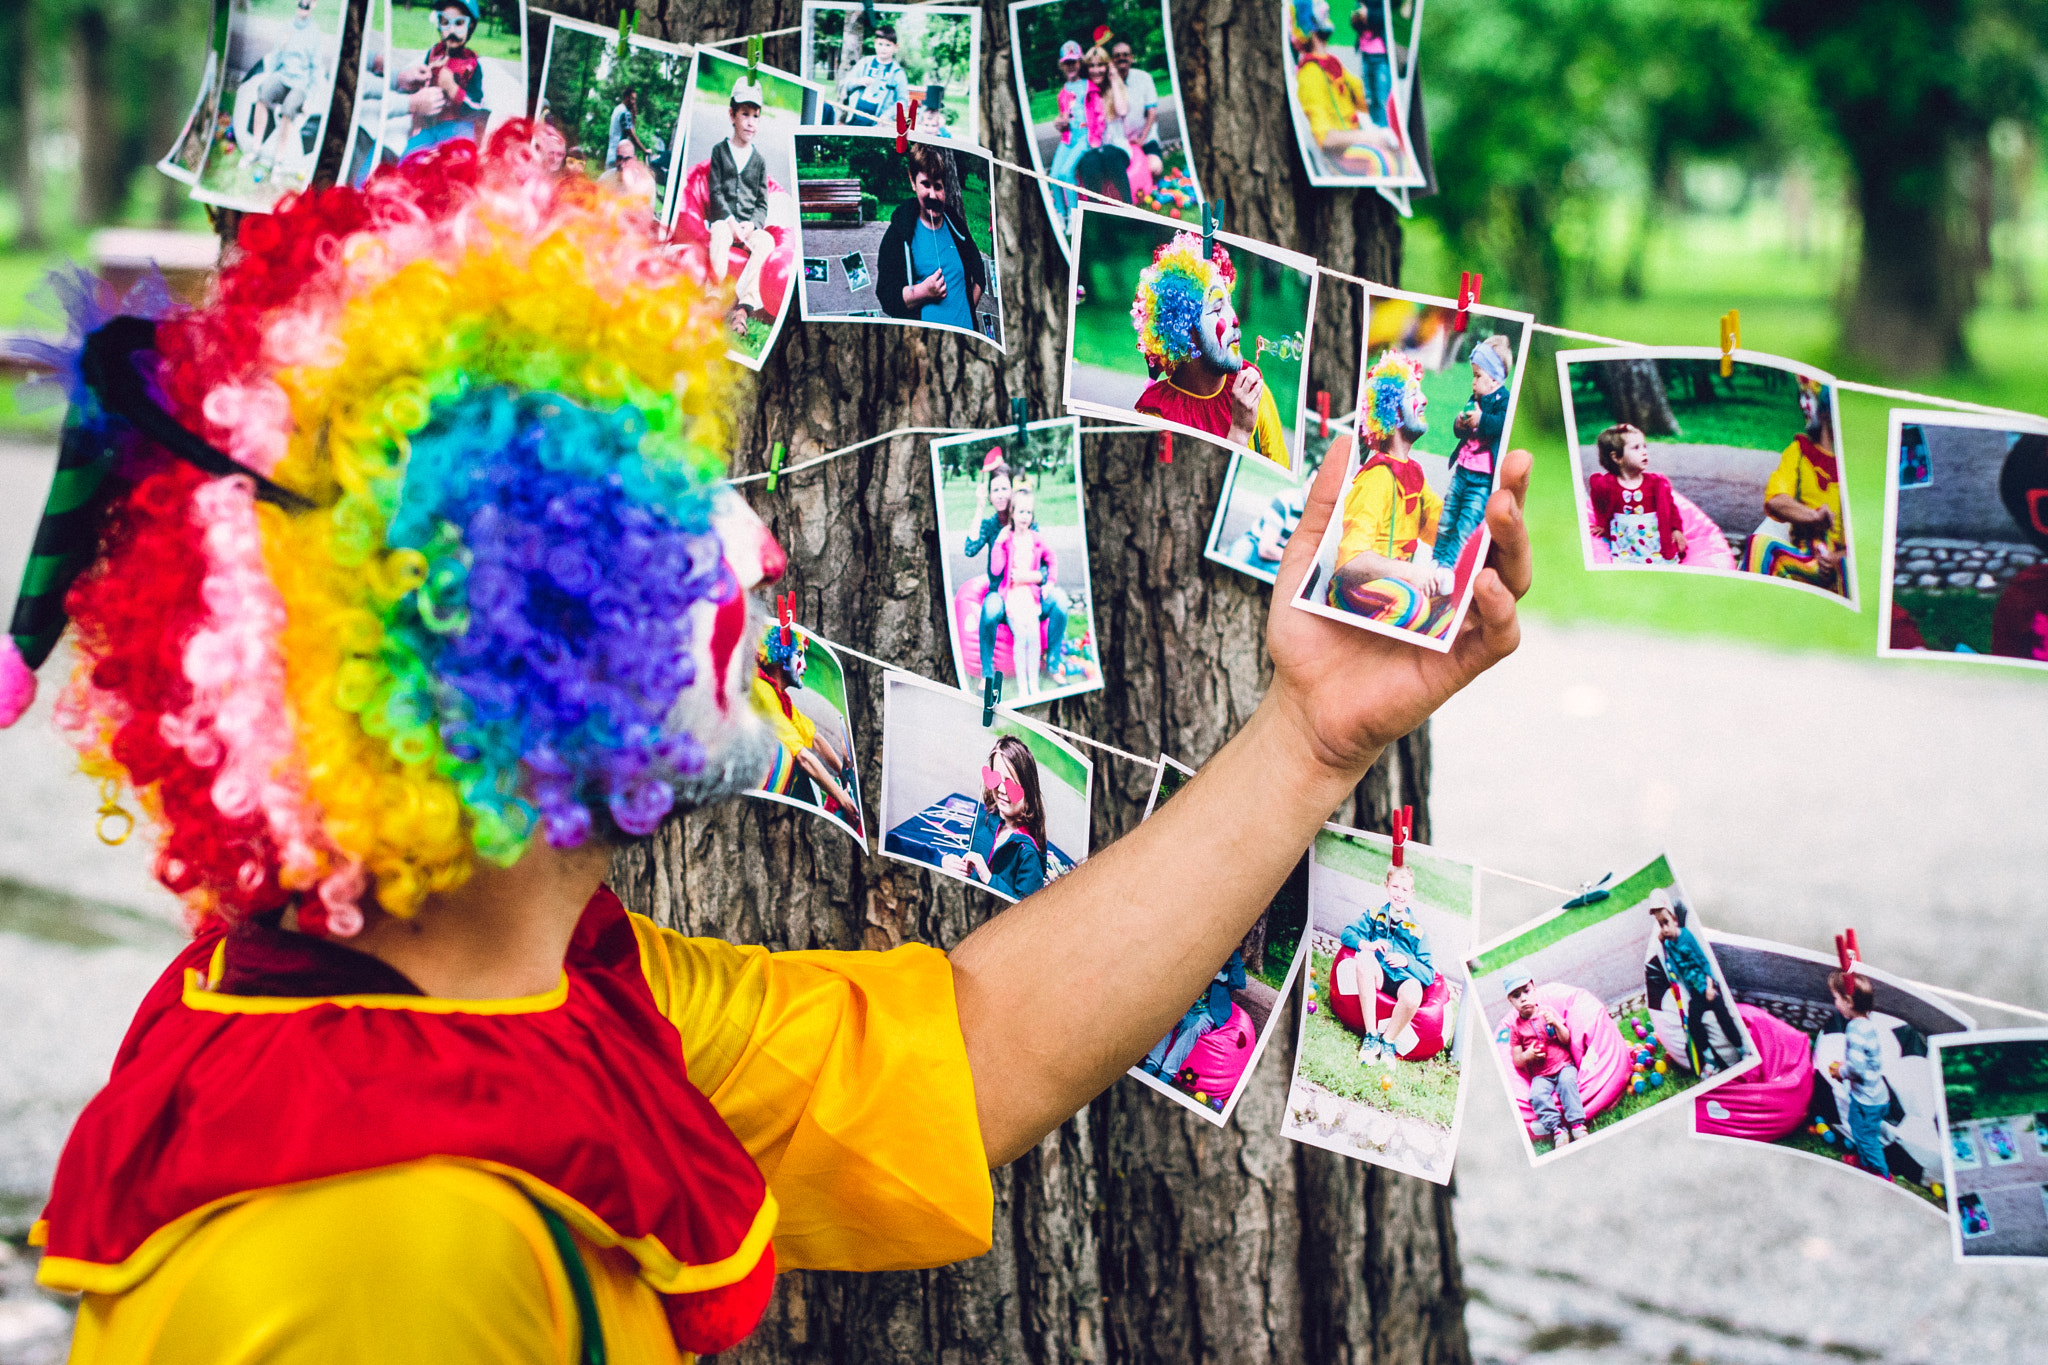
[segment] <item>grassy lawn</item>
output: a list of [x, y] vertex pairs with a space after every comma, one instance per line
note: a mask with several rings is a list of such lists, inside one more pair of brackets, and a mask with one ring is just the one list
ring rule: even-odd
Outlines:
[[[1326, 1005], [1319, 1005], [1317, 1012], [1307, 1017], [1298, 1061], [1299, 1075], [1343, 1097], [1377, 1109], [1417, 1118], [1448, 1130], [1455, 1115], [1460, 1069], [1447, 1050], [1421, 1063], [1397, 1062], [1391, 1069], [1379, 1063], [1361, 1065], [1358, 1055], [1360, 1039], [1343, 1026]], [[1316, 981], [1327, 984], [1334, 957], [1313, 951], [1309, 965]], [[1445, 1031], [1454, 1032], [1459, 1001], [1455, 998], [1446, 1011]]]
[[[1669, 1066], [1665, 1075], [1664, 1085], [1651, 1087], [1639, 1095], [1631, 1087], [1624, 1090], [1620, 1099], [1609, 1109], [1589, 1119], [1587, 1126], [1589, 1134], [1612, 1126], [1630, 1117], [1671, 1101], [1699, 1084], [1699, 1078], [1679, 1067]], [[1633, 1036], [1633, 1026], [1637, 1021], [1648, 1027], [1649, 1017], [1646, 1011], [1636, 1010], [1622, 1015], [1615, 1023], [1625, 1038]], [[1534, 1146], [1538, 1155], [1554, 1151], [1554, 1141], [1536, 1140]]]
[[[1846, 1150], [1842, 1145], [1829, 1143], [1802, 1127], [1772, 1144], [1796, 1151], [1819, 1156], [1843, 1165]], [[1945, 1207], [1945, 1200], [1927, 1186], [1916, 1183], [1894, 1173], [1894, 1182], [1899, 1188], [1915, 1195], [1938, 1207]], [[1938, 1182], [1939, 1170], [1931, 1173]]]

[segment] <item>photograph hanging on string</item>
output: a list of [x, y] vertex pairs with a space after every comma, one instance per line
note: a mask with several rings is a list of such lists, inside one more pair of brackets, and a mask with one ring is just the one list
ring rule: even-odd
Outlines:
[[[1664, 856], [1483, 945], [1467, 961], [1470, 979], [1531, 1164], [1542, 1164], [1674, 1108], [1669, 1101], [1715, 1094], [1758, 1066], [1758, 1052], [1696, 913]], [[1676, 1011], [1682, 1026], [1660, 1037], [1652, 1009]], [[1649, 998], [1653, 983], [1663, 994]]]
[[247, 212], [269, 213], [279, 199], [310, 186], [333, 98], [342, 31], [350, 5], [368, 0], [230, 0], [221, 80], [210, 135], [189, 197], [204, 203]]
[[403, 144], [403, 128], [410, 115], [403, 114], [405, 100], [394, 96], [388, 106], [400, 114], [395, 131], [387, 127], [387, 94], [391, 94], [387, 77], [391, 69], [390, 29], [392, 0], [367, 0], [349, 132], [340, 183], [358, 187], [378, 168], [395, 163]]
[[1077, 208], [1063, 402], [1069, 411], [1191, 436], [1265, 459], [1285, 471], [1298, 463], [1308, 380], [1307, 338], [1313, 325], [1317, 275], [1312, 257], [1219, 231], [1205, 259], [1202, 231], [1146, 212], [1089, 202]]
[[753, 796], [816, 813], [864, 845], [866, 836], [845, 671], [836, 651], [798, 625], [769, 624], [757, 646], [753, 691], [756, 708], [768, 717], [778, 743], [774, 762], [765, 780]]
[[1304, 511], [1310, 486], [1333, 442], [1348, 428], [1332, 423], [1330, 437], [1323, 437], [1312, 424], [1302, 440], [1303, 458], [1299, 478], [1264, 461], [1237, 454], [1232, 457], [1205, 548], [1205, 559], [1273, 585], [1280, 559]]
[[1949, 1141], [1944, 1144], [1947, 1208], [1956, 1261], [2036, 1263], [2048, 1257], [2048, 1027], [1978, 1031], [1934, 1037], [1929, 1043], [1938, 1084], [1938, 1123]]
[[[1284, 1022], [1285, 1007], [1303, 962], [1304, 933], [1309, 905], [1309, 870], [1306, 856], [1187, 1009], [1128, 1074], [1137, 1081], [1219, 1126], [1226, 1124], [1274, 1034]], [[1192, 774], [1190, 769], [1162, 755], [1162, 767], [1145, 818]]]
[[1307, 882], [1309, 939], [1295, 1064], [1280, 1129], [1285, 1137], [1440, 1184], [1449, 1181], [1461, 1129], [1474, 1033], [1461, 961], [1476, 940], [1479, 865], [1446, 856], [1424, 844], [1328, 824], [1309, 849]]
[[[883, 129], [894, 135], [896, 106], [919, 102], [916, 131], [935, 138], [980, 145], [979, 88], [982, 13], [978, 8], [926, 5], [827, 3], [810, 0], [803, 6], [800, 75], [828, 91], [819, 119], [827, 125]], [[876, 19], [874, 32], [867, 31], [867, 14]]]
[[1037, 183], [1061, 249], [1071, 257], [1071, 217], [1081, 198], [1074, 186], [1156, 213], [1198, 223], [1202, 197], [1188, 143], [1173, 44], [1170, 10], [1164, 0], [1024, 0], [1009, 6], [1012, 60], [1032, 165], [1043, 178]]
[[[199, 87], [189, 112], [170, 148], [156, 165], [160, 172], [188, 186], [196, 183], [215, 125], [227, 52], [231, 8], [226, 0], [216, 0], [211, 11], [208, 50]], [[383, 0], [372, 0], [373, 5]]]
[[1893, 408], [1889, 418], [1887, 494], [1881, 564], [1878, 654], [1893, 658], [1943, 658], [2037, 669], [2048, 667], [2048, 420]]
[[372, 0], [380, 12], [380, 52], [360, 83], [348, 167], [349, 183], [358, 184], [377, 168], [392, 165], [405, 156], [443, 143], [468, 140], [481, 145], [498, 126], [527, 113], [527, 15], [523, 0], [439, 0], [429, 5]]
[[1470, 605], [1474, 583], [1491, 541], [1483, 517], [1511, 436], [1533, 318], [1528, 314], [1473, 304], [1460, 331], [1456, 300], [1375, 288], [1370, 289], [1353, 440], [1341, 440], [1328, 457], [1346, 462], [1339, 502], [1294, 600], [1304, 610], [1441, 652], [1450, 650]]
[[895, 133], [876, 130], [845, 130], [834, 132], [800, 132], [795, 136], [801, 254], [829, 258], [826, 280], [804, 280], [799, 303], [804, 320], [920, 326], [972, 335], [1004, 351], [1004, 319], [995, 247], [992, 162], [979, 148], [918, 134], [908, 136], [904, 153], [897, 153]]
[[1282, 12], [1289, 72], [1288, 101], [1297, 140], [1311, 183], [1319, 186], [1389, 188], [1424, 185], [1427, 180], [1406, 127], [1410, 87], [1398, 68], [1412, 58], [1415, 35], [1419, 35], [1423, 0], [1412, 0], [1398, 12], [1411, 37], [1405, 53], [1398, 50], [1397, 8], [1388, 0], [1361, 0], [1354, 6], [1322, 0], [1275, 0]]
[[558, 17], [551, 20], [535, 117], [559, 131], [566, 145], [566, 168], [644, 200], [657, 218], [667, 221], [676, 186], [685, 99], [693, 64], [686, 48], [634, 35], [621, 53], [618, 30]]
[[728, 315], [729, 357], [751, 369], [760, 370], [785, 320], [796, 282], [798, 221], [795, 137], [797, 128], [816, 119], [821, 94], [815, 86], [766, 65], [757, 65], [750, 77], [745, 60], [710, 47], [697, 48], [683, 111], [682, 150], [676, 161], [678, 184], [670, 199], [671, 238], [694, 271], [717, 287], [732, 284], [735, 299]]
[[1195, 774], [1196, 770], [1161, 752], [1159, 756], [1159, 764], [1147, 803], [1141, 815], [1141, 821], [1149, 818], [1154, 811], [1182, 788]]
[[[1694, 1104], [1694, 1132], [1704, 1138], [1770, 1146], [1886, 1185], [1938, 1214], [1946, 1208], [1942, 1143], [1937, 1124], [1937, 1080], [1929, 1051], [1931, 1039], [1973, 1029], [1975, 1021], [1937, 997], [1864, 964], [1846, 978], [1834, 956], [1763, 940], [1718, 933], [1707, 935], [1737, 1011], [1756, 1045], [1759, 1065]], [[1653, 944], [1643, 962], [1650, 1025], [1637, 1036], [1638, 1065], [1646, 1049], [1670, 1057], [1686, 1048], [1685, 1018], [1674, 982]]]
[[1831, 376], [1795, 361], [1734, 350], [1728, 376], [1721, 373], [1722, 352], [1709, 346], [1564, 350], [1557, 355], [1566, 429], [1573, 443], [1574, 492], [1588, 569], [1642, 569], [1776, 580], [1856, 608], [1857, 600], [1837, 389]]
[[1022, 443], [1014, 426], [931, 442], [937, 527], [950, 641], [960, 687], [979, 696], [990, 674], [1001, 677], [1001, 701], [1027, 706], [1101, 689], [1103, 679], [1091, 587], [1078, 419], [1069, 417], [1028, 424]]
[[884, 856], [928, 868], [1014, 903], [1070, 871], [1089, 855], [1092, 762], [1079, 750], [1036, 722], [1010, 713], [997, 713], [989, 727], [982, 726], [983, 697], [893, 670], [884, 679], [882, 780], [879, 818]]

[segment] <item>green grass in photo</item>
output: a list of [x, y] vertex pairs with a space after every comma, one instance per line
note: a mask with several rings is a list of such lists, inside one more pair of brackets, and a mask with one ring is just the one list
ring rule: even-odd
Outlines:
[[[1423, 1062], [1397, 1062], [1391, 1069], [1379, 1063], [1361, 1064], [1358, 1056], [1361, 1038], [1345, 1027], [1328, 1007], [1325, 990], [1334, 958], [1330, 955], [1312, 951], [1307, 967], [1318, 985], [1320, 1003], [1316, 1013], [1306, 1016], [1298, 1060], [1298, 1075], [1346, 1099], [1450, 1129], [1455, 1117], [1460, 1071], [1448, 1048]], [[1455, 994], [1445, 1010], [1445, 1030], [1454, 1036], [1462, 997]]]
[[[1638, 1095], [1630, 1085], [1612, 1107], [1590, 1118], [1586, 1126], [1589, 1133], [1594, 1133], [1673, 1100], [1701, 1083], [1698, 1077], [1674, 1065], [1667, 1069], [1664, 1085], [1651, 1087]], [[1624, 1014], [1613, 1024], [1625, 1039], [1633, 1035], [1633, 1025], [1640, 1021], [1647, 1029], [1651, 1021], [1646, 1010], [1634, 1010]], [[1555, 1150], [1554, 1140], [1535, 1139], [1534, 1148], [1539, 1155]]]
[[2048, 1111], [2048, 1039], [2012, 1039], [1943, 1046], [1941, 1053], [1941, 1075], [1950, 1123]]
[[[1414, 901], [1429, 908], [1469, 919], [1472, 912], [1473, 868], [1410, 846], [1405, 855], [1406, 865], [1413, 869], [1415, 880]], [[1316, 864], [1375, 887], [1383, 885], [1392, 858], [1388, 846], [1374, 841], [1324, 830], [1317, 835], [1313, 848]]]
[[1902, 588], [1894, 587], [1894, 603], [1912, 614], [1930, 650], [1952, 653], [1959, 644], [1978, 654], [1989, 654], [1991, 650], [1992, 626], [1997, 594], [1980, 592], [1973, 588]]
[[[699, 48], [695, 79], [695, 96], [700, 107], [723, 107], [729, 104], [731, 92], [735, 84], [746, 75], [746, 62], [708, 47]], [[802, 85], [757, 67], [756, 78], [762, 89], [766, 108], [786, 111], [801, 116], [812, 93]]]
[[1477, 956], [1472, 963], [1473, 974], [1478, 977], [1498, 970], [1618, 914], [1637, 911], [1652, 889], [1673, 887], [1676, 881], [1665, 858], [1661, 855], [1643, 868], [1612, 885], [1609, 897], [1559, 913], [1514, 938]]
[[[1717, 360], [1659, 361], [1672, 413], [1680, 429], [1676, 434], [1648, 434], [1651, 443], [1717, 444], [1746, 449], [1781, 451], [1805, 428], [1795, 377], [1785, 371], [1749, 363], [1736, 363], [1729, 378], [1721, 378]], [[1572, 367], [1572, 394], [1579, 444], [1591, 447], [1600, 432], [1615, 421], [1610, 405], [1590, 377], [1591, 363]]]

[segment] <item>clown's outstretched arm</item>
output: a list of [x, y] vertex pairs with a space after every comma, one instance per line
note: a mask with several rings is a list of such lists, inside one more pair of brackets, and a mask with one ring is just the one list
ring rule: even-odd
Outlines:
[[[1408, 733], [1474, 677], [1513, 651], [1520, 639], [1515, 601], [1530, 585], [1530, 559], [1522, 516], [1531, 456], [1511, 451], [1486, 514], [1495, 541], [1486, 567], [1477, 577], [1473, 608], [1451, 652], [1437, 654], [1291, 606], [1335, 506], [1347, 460], [1333, 448], [1279, 568], [1266, 644], [1275, 666], [1273, 685], [1246, 724], [1183, 790], [1139, 827], [1051, 886], [987, 921], [951, 953], [961, 1026], [974, 1076], [983, 1139], [991, 1166], [1010, 1162], [1115, 1080], [1173, 1025], [1270, 901], [1322, 824], [1355, 787], [1385, 746]], [[1061, 963], [1058, 1010], [1045, 1009], [1046, 963]], [[1090, 951], [1104, 944], [1118, 945], [1115, 955]]]

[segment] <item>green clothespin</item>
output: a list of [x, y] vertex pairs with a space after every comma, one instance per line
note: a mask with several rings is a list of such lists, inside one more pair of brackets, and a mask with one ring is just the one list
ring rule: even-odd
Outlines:
[[1565, 902], [1563, 908], [1567, 909], [1578, 908], [1606, 900], [1612, 896], [1612, 888], [1607, 885], [1612, 880], [1613, 872], [1606, 873], [1596, 882], [1581, 883], [1580, 893]]
[[985, 728], [991, 728], [994, 723], [995, 708], [999, 703], [1001, 695], [1001, 676], [993, 672], [985, 680], [983, 699], [984, 705], [982, 723]]
[[786, 453], [784, 444], [778, 440], [771, 449], [771, 459], [765, 489], [770, 493], [777, 492], [780, 474]]
[[871, 39], [879, 25], [874, 6], [874, 0], [862, 0], [864, 34]]
[[1012, 399], [1013, 416], [1017, 430], [1016, 437], [1020, 458], [1028, 443], [1028, 411], [1027, 400], [1021, 396]]
[[637, 17], [637, 0], [623, 7], [620, 15], [617, 39], [622, 59], [628, 50], [630, 45], [629, 39], [634, 35]]
[[757, 34], [747, 37], [747, 79], [751, 82], [756, 80], [757, 70], [761, 58], [763, 41], [762, 36]]
[[1211, 204], [1206, 202], [1203, 206], [1203, 246], [1202, 253], [1205, 260], [1213, 258], [1214, 249], [1214, 234], [1222, 225], [1224, 214], [1224, 202], [1220, 197]]

